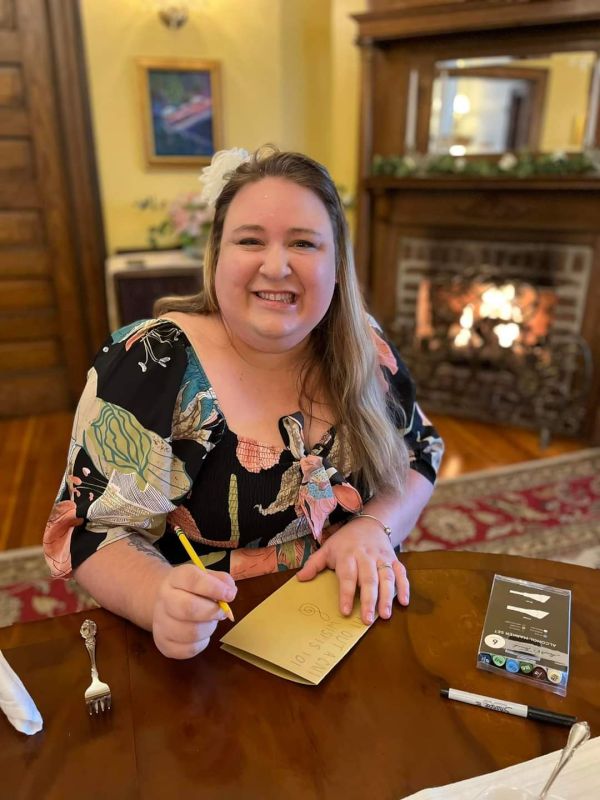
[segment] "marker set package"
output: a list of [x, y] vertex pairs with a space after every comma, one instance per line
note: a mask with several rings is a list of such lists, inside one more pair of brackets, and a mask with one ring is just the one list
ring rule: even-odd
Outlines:
[[570, 618], [571, 614], [571, 594], [570, 590], [520, 580], [495, 574], [479, 647], [477, 666], [482, 669], [510, 677], [564, 696], [566, 695], [569, 669]]

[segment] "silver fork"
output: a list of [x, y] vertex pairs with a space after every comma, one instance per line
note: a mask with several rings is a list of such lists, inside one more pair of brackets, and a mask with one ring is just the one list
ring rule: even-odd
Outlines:
[[100, 711], [111, 709], [111, 693], [109, 685], [99, 680], [95, 656], [97, 627], [95, 622], [89, 619], [84, 621], [80, 629], [81, 636], [84, 638], [86, 648], [90, 657], [92, 682], [85, 692], [85, 701], [88, 707], [90, 716], [94, 711], [97, 715]]

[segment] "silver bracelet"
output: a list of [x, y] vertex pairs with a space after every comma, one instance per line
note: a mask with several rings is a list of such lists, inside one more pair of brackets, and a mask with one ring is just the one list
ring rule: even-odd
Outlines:
[[371, 514], [359, 512], [354, 515], [356, 517], [364, 517], [372, 519], [377, 522], [382, 528], [390, 540], [392, 532], [391, 528], [387, 526], [379, 519]]

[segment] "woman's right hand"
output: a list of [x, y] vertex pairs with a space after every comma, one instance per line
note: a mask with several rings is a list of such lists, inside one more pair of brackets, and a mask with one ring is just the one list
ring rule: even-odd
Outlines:
[[186, 659], [195, 656], [206, 648], [219, 620], [226, 618], [218, 603], [219, 599], [228, 602], [234, 599], [237, 591], [234, 580], [228, 573], [213, 571], [202, 571], [192, 564], [183, 564], [168, 570], [159, 585], [153, 610], [152, 627], [153, 638], [159, 651], [169, 658]]

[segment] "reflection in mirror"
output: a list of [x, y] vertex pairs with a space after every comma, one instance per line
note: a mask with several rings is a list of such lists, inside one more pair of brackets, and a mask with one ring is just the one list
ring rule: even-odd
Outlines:
[[598, 95], [598, 54], [594, 52], [563, 52], [535, 58], [517, 58], [510, 56], [461, 59], [436, 62], [429, 129], [429, 153], [454, 155], [495, 154], [511, 151], [554, 152], [581, 152], [594, 137]]

